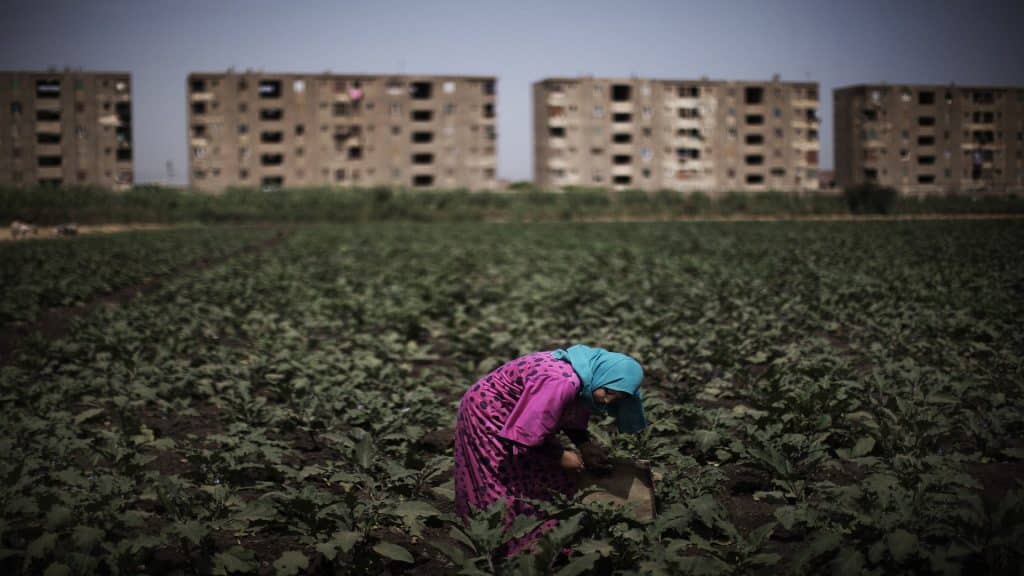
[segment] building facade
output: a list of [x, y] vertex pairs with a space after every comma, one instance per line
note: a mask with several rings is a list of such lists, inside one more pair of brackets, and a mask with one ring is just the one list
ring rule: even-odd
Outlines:
[[1024, 147], [1024, 89], [1005, 87], [877, 84], [845, 87], [834, 91], [836, 181], [841, 188], [872, 182], [898, 189], [904, 194], [963, 193], [1001, 193], [1024, 190], [1024, 165], [1021, 160]]
[[545, 79], [533, 84], [534, 134], [534, 180], [540, 187], [552, 189], [573, 186], [623, 189], [697, 191], [714, 194], [729, 191], [814, 190], [818, 187], [819, 124], [817, 83], [781, 82], [778, 78], [765, 82], [700, 80], [670, 80], [579, 77]]
[[494, 188], [496, 179], [496, 78], [492, 77], [234, 73], [194, 73], [187, 78], [190, 185], [197, 190], [216, 192], [231, 187], [375, 186], [380, 185], [419, 188], [464, 188], [474, 190]]
[[133, 182], [132, 98], [130, 74], [122, 72], [89, 72], [65, 70], [42, 72], [0, 72], [0, 163], [0, 184], [18, 186], [53, 185], [57, 186], [96, 185], [116, 189], [128, 188]]

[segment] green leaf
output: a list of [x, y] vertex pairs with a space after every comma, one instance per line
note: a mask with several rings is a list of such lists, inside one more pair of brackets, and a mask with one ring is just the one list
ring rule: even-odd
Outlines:
[[796, 508], [792, 506], [782, 506], [776, 508], [773, 514], [783, 528], [787, 530], [791, 530], [797, 521], [798, 517], [798, 513]]
[[422, 501], [406, 501], [398, 504], [392, 511], [393, 514], [401, 518], [402, 522], [409, 530], [412, 535], [417, 536], [421, 536], [422, 524], [419, 520], [420, 518], [429, 517], [440, 515], [440, 511], [430, 504]]
[[794, 557], [794, 562], [796, 566], [804, 566], [813, 559], [826, 553], [830, 552], [840, 545], [841, 541], [841, 535], [834, 532], [829, 532], [820, 535], [813, 540], [798, 552]]
[[256, 571], [258, 567], [253, 551], [238, 546], [234, 546], [227, 551], [218, 553], [214, 557], [214, 574], [227, 576], [234, 573], [248, 573]]
[[74, 528], [72, 534], [72, 541], [76, 547], [83, 552], [88, 552], [104, 537], [105, 531], [101, 529], [89, 526], [79, 525]]
[[614, 554], [615, 550], [614, 546], [609, 542], [605, 540], [586, 540], [578, 545], [575, 549], [582, 554], [598, 554], [603, 557], [607, 557]]
[[104, 413], [105, 409], [103, 408], [92, 408], [79, 413], [74, 418], [74, 422], [76, 425], [80, 425], [97, 416]]
[[898, 562], [902, 562], [918, 549], [918, 540], [917, 536], [903, 529], [899, 529], [889, 534], [886, 539], [889, 550], [893, 557]]
[[414, 563], [414, 558], [404, 547], [385, 541], [381, 541], [373, 547], [374, 551], [383, 557], [402, 562], [409, 563]]
[[865, 558], [861, 552], [851, 547], [842, 547], [838, 553], [832, 564], [834, 574], [838, 576], [856, 576], [862, 573], [865, 562]]
[[48, 554], [54, 550], [57, 541], [58, 535], [54, 533], [44, 533], [29, 544], [26, 550], [26, 560], [29, 561], [36, 558], [45, 558]]
[[349, 531], [342, 531], [335, 535], [335, 539], [338, 543], [340, 548], [343, 553], [347, 553], [359, 542], [363, 539], [363, 534], [359, 532]]
[[51, 563], [48, 567], [43, 574], [43, 576], [69, 576], [71, 572], [70, 568], [66, 565], [62, 563]]
[[427, 517], [440, 515], [440, 511], [430, 503], [422, 501], [404, 501], [395, 506], [394, 511], [397, 515], [404, 517]]
[[57, 505], [51, 508], [47, 515], [46, 526], [48, 530], [56, 530], [70, 523], [73, 517], [72, 510], [66, 507]]
[[209, 530], [206, 526], [199, 522], [194, 520], [190, 520], [183, 522], [178, 522], [171, 528], [171, 532], [189, 541], [194, 545], [198, 546], [204, 537], [209, 534]]
[[294, 576], [309, 567], [309, 561], [305, 554], [299, 551], [285, 551], [273, 564], [277, 575], [282, 576]]
[[373, 441], [372, 437], [369, 433], [365, 433], [355, 448], [355, 456], [357, 464], [364, 470], [371, 467], [376, 450]]
[[750, 356], [748, 356], [745, 360], [750, 363], [755, 364], [759, 364], [764, 363], [768, 361], [769, 357], [768, 353], [764, 351], [759, 351], [754, 354]]
[[772, 566], [776, 564], [781, 560], [782, 556], [776, 553], [758, 553], [749, 558], [748, 563], [753, 565], [762, 566]]
[[694, 433], [694, 437], [697, 442], [698, 447], [701, 452], [706, 452], [720, 443], [721, 436], [717, 431], [709, 430], [696, 430]]
[[333, 562], [337, 556], [338, 550], [337, 542], [329, 541], [331, 542], [323, 542], [317, 543], [314, 547], [315, 550], [321, 554], [328, 560]]
[[568, 564], [554, 574], [557, 576], [576, 576], [591, 571], [601, 556], [595, 553], [592, 553], [572, 558]]
[[866, 436], [858, 440], [851, 452], [852, 457], [857, 458], [865, 456], [873, 450], [876, 442], [874, 438], [869, 436]]

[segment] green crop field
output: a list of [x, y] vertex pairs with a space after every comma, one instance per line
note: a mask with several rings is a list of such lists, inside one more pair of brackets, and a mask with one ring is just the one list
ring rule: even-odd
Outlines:
[[[61, 337], [24, 337], [5, 350], [0, 378], [0, 566], [5, 574], [548, 574], [1019, 574], [1024, 555], [1024, 227], [1017, 220], [923, 222], [572, 224], [366, 224], [134, 233], [128, 237], [23, 242], [2, 247], [4, 321], [24, 332], [47, 307], [77, 305], [152, 277], [159, 285], [115, 306], [99, 306], [77, 319]], [[592, 432], [622, 457], [650, 460], [657, 474], [658, 518], [645, 525], [618, 509], [571, 500], [545, 506], [545, 514], [562, 520], [532, 554], [503, 560], [489, 554], [502, 544], [501, 509], [487, 510], [466, 527], [453, 516], [450, 433], [461, 392], [505, 359], [579, 342], [630, 353], [644, 364], [646, 405], [652, 426], [637, 436], [614, 435], [606, 422], [591, 422]], [[139, 246], [161, 255], [151, 269]]]

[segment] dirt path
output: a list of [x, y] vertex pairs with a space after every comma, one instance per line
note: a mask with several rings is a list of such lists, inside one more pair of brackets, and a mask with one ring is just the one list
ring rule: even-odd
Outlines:
[[98, 307], [125, 305], [141, 295], [151, 293], [163, 285], [168, 279], [204, 270], [243, 255], [272, 248], [282, 242], [294, 232], [294, 228], [278, 229], [276, 234], [269, 239], [245, 246], [228, 254], [216, 258], [202, 257], [165, 274], [157, 276], [136, 284], [123, 287], [113, 292], [99, 295], [82, 305], [67, 307], [51, 308], [44, 311], [35, 322], [20, 324], [9, 324], [0, 326], [0, 366], [5, 366], [12, 362], [16, 352], [25, 340], [35, 334], [40, 335], [48, 340], [63, 338], [69, 331], [73, 321], [88, 314]]
[[[77, 225], [78, 235], [105, 234], [137, 230], [156, 230], [184, 226], [181, 224], [130, 223], [132, 224]], [[30, 234], [22, 238], [14, 238], [12, 231], [8, 228], [0, 234], [0, 242], [9, 241], [16, 241], [24, 239], [42, 239], [69, 238], [58, 236], [55, 226], [39, 226], [34, 234]]]

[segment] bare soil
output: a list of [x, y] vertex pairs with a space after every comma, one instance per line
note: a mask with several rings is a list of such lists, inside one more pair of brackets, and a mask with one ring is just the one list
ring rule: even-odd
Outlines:
[[[78, 225], [78, 235], [105, 234], [136, 230], [155, 230], [176, 227], [181, 225], [169, 224], [145, 223], [131, 223], [123, 224]], [[72, 239], [76, 236], [58, 236], [55, 226], [39, 226], [35, 232], [23, 237], [15, 238], [9, 228], [4, 232], [0, 234], [0, 241], [18, 241], [28, 239]]]

